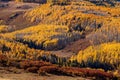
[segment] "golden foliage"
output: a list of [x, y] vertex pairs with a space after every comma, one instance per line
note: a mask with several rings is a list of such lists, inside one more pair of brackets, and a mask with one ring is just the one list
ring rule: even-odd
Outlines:
[[82, 35], [78, 32], [74, 32], [68, 33], [68, 27], [66, 26], [50, 25], [45, 25], [41, 24], [41, 25], [34, 26], [21, 30], [16, 31], [11, 33], [1, 34], [2, 37], [6, 39], [6, 38], [10, 39], [9, 36], [11, 36], [11, 39], [19, 40], [21, 42], [28, 42], [28, 44], [32, 44], [32, 43], [36, 46], [40, 46], [37, 48], [41, 48], [42, 45], [44, 49], [46, 49], [50, 50], [58, 47], [58, 49], [62, 47], [68, 43], [75, 40], [80, 38], [81, 36]]
[[[65, 25], [67, 25], [71, 23], [77, 23], [84, 19], [85, 18], [90, 18], [90, 20], [91, 22], [95, 20], [99, 22], [103, 22], [103, 23], [112, 19], [113, 18], [120, 17], [120, 8], [116, 7], [111, 7], [99, 6], [91, 5], [87, 6], [83, 5], [80, 4], [84, 4], [80, 2], [79, 4], [75, 4], [75, 3], [68, 6], [67, 5], [63, 6], [57, 5], [48, 4], [44, 4], [36, 8], [26, 12], [24, 16], [24, 17], [28, 19], [29, 21], [34, 22], [49, 24]], [[88, 4], [90, 4], [89, 2]]]
[[8, 30], [7, 28], [9, 27], [5, 25], [0, 25], [0, 33], [5, 32], [9, 31]]
[[[71, 58], [72, 61], [77, 60], [78, 63], [82, 64], [84, 62], [85, 65], [88, 66], [89, 66], [89, 62], [92, 66], [93, 63], [95, 67], [95, 65], [100, 63], [102, 64], [108, 64], [112, 66], [114, 68], [115, 68], [119, 67], [120, 63], [120, 43], [116, 43], [112, 42], [114, 43], [106, 43], [96, 46], [91, 46], [84, 50], [79, 52], [78, 55], [75, 56]], [[109, 66], [106, 66], [107, 69]], [[98, 65], [97, 67], [99, 67]], [[98, 63], [95, 63], [96, 62]]]
[[13, 41], [9, 41], [2, 39], [0, 39], [0, 47], [1, 45], [0, 49], [0, 53], [5, 55], [9, 58], [18, 60], [25, 59], [36, 59], [44, 54], [46, 54], [46, 55], [50, 53], [48, 52], [44, 52], [46, 51], [32, 49], [28, 47], [28, 46], [18, 42]]

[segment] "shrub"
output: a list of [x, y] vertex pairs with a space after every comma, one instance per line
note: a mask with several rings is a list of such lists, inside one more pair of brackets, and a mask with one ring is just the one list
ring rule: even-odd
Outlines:
[[30, 67], [26, 69], [27, 72], [38, 73], [36, 72], [40, 69], [37, 67]]
[[52, 65], [48, 62], [40, 61], [31, 61], [27, 60], [29, 61], [22, 61], [20, 64], [21, 68], [26, 69], [30, 67], [39, 67], [37, 68], [44, 66], [48, 66]]
[[57, 66], [57, 65], [42, 61], [33, 61], [29, 60], [31, 61], [22, 61], [21, 64], [21, 68], [24, 68], [26, 71], [36, 73], [37, 71], [39, 75], [44, 75], [53, 74], [60, 75], [75, 76], [90, 77], [95, 77], [96, 79], [100, 78], [98, 79], [106, 79], [104, 80], [109, 79], [114, 79], [117, 77], [115, 76], [110, 72], [105, 72], [104, 70], [96, 69], [85, 68], [71, 67], [63, 67]]
[[44, 73], [47, 74], [48, 73], [55, 74], [59, 74], [58, 71], [58, 66], [54, 65], [50, 66], [44, 66], [39, 68], [38, 73], [40, 75]]
[[101, 70], [92, 69], [80, 68], [67, 67], [63, 67], [59, 69], [60, 73], [72, 76], [77, 76], [90, 77], [94, 77], [102, 79], [107, 79], [107, 78], [111, 79], [115, 78], [114, 77], [112, 73], [108, 73]]
[[7, 66], [8, 58], [4, 55], [0, 54], [0, 66]]

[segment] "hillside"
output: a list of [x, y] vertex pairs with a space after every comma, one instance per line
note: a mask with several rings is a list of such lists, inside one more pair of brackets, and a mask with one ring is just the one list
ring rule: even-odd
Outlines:
[[[27, 27], [25, 26], [30, 26], [30, 23], [24, 19], [22, 15], [26, 12], [25, 11], [29, 10], [38, 6], [39, 6], [39, 4], [33, 3], [18, 3], [12, 1], [8, 2], [0, 2], [0, 7], [1, 5], [0, 9], [1, 13], [0, 11], [0, 25], [4, 25], [4, 24], [8, 26], [14, 30], [10, 30], [12, 31], [17, 29], [21, 29]], [[16, 19], [17, 17], [17, 21]]]
[[[120, 76], [120, 60], [119, 62], [120, 54], [120, 22], [120, 7], [115, 5], [117, 4], [113, 1], [106, 1], [101, 3], [86, 1], [78, 1], [61, 1], [60, 3], [56, 2], [50, 2], [42, 4], [38, 3], [31, 2], [17, 1], [18, 2], [12, 1], [0, 2], [0, 68], [0, 74], [5, 77], [2, 72], [6, 72], [10, 75], [16, 75], [14, 70], [18, 70], [22, 71], [19, 76], [25, 74], [24, 78], [25, 77], [29, 77], [33, 75], [33, 79], [35, 77], [34, 75], [36, 74], [39, 80], [44, 78], [50, 80], [48, 77], [50, 75], [51, 79], [56, 80], [56, 78], [64, 77], [69, 80], [70, 78], [74, 80], [80, 79], [80, 80], [85, 78], [89, 80], [119, 80]], [[9, 70], [11, 67], [13, 70]], [[10, 71], [14, 73], [9, 73]], [[13, 78], [7, 77], [12, 79]], [[25, 79], [20, 78], [23, 80]]]

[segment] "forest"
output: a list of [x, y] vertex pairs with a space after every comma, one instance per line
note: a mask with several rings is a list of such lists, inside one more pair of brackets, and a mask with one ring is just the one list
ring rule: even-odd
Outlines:
[[[55, 75], [72, 77], [76, 80], [76, 77], [80, 77], [85, 78], [89, 80], [120, 80], [120, 8], [120, 4], [119, 0], [92, 1], [86, 0], [47, 0], [0, 0], [0, 69], [1, 71], [1, 67], [6, 68], [10, 68], [10, 67], [19, 69], [23, 69], [25, 72], [38, 74], [40, 76], [49, 76], [50, 74]], [[2, 74], [0, 71], [0, 75]], [[48, 80], [50, 79], [45, 79]]]

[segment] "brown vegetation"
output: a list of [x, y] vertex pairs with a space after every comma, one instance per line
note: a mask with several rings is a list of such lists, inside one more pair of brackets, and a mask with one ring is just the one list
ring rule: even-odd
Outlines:
[[48, 62], [38, 61], [31, 61], [27, 60], [29, 61], [24, 61], [20, 63], [20, 67], [24, 69], [26, 69], [30, 67], [39, 67], [37, 68], [44, 66], [48, 66], [52, 64]]
[[30, 67], [25, 70], [28, 72], [37, 73], [38, 67]]
[[70, 67], [66, 68], [64, 67], [60, 69], [61, 73], [73, 76], [81, 76], [86, 77], [84, 76], [88, 77], [86, 76], [90, 77], [103, 78], [101, 79], [110, 78], [112, 79], [113, 78], [113, 74], [112, 73], [108, 73], [101, 70], [98, 70], [94, 69], [96, 70], [92, 69], [80, 68], [72, 68]]
[[[111, 73], [105, 72], [102, 70], [91, 69], [81, 68], [67, 67], [60, 67], [56, 65], [51, 64], [47, 62], [40, 61], [29, 61], [30, 62], [27, 61], [23, 61], [22, 63], [21, 61], [22, 67], [20, 68], [23, 68], [30, 72], [36, 72], [34, 73], [38, 72], [39, 75], [47, 75], [48, 73], [51, 74], [65, 75], [74, 76], [90, 77], [94, 77], [102, 79], [108, 79], [106, 78], [111, 79], [115, 78], [115, 76]], [[37, 66], [36, 63], [36, 62], [37, 62]], [[38, 65], [39, 62], [39, 67]], [[27, 62], [27, 64], [25, 63]]]
[[[106, 78], [110, 79], [114, 79], [116, 77], [111, 73], [109, 73], [102, 70], [92, 69], [82, 68], [68, 67], [61, 67], [54, 64], [48, 63], [50, 62], [38, 61], [26, 60], [24, 61], [20, 61], [20, 63], [18, 62], [16, 63], [19, 63], [20, 67], [20, 68], [24, 69], [28, 72], [37, 73], [40, 75], [54, 74], [58, 75], [62, 75], [75, 76], [90, 77], [94, 77], [102, 79], [108, 79]], [[2, 55], [0, 57], [0, 63], [6, 65], [7, 65], [7, 62], [10, 61], [6, 56]], [[12, 67], [16, 67], [18, 66], [12, 65]], [[1, 61], [5, 61], [4, 63]], [[12, 63], [11, 61], [10, 63]], [[8, 66], [10, 66], [9, 64]]]
[[0, 54], [0, 66], [6, 66], [7, 64], [8, 58], [4, 55]]

